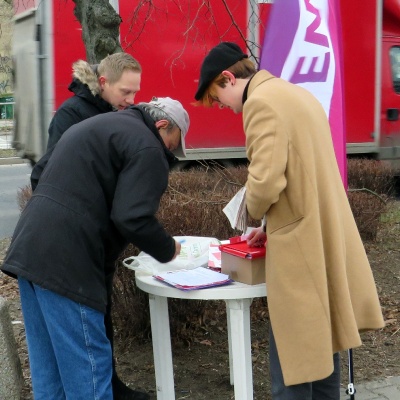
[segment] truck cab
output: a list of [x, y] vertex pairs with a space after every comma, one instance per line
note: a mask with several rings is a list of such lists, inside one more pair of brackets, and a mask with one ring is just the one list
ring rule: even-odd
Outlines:
[[400, 158], [400, 21], [400, 5], [398, 1], [390, 0], [384, 2], [383, 14], [382, 35], [382, 77], [381, 116], [380, 143], [381, 147], [380, 156], [381, 159], [391, 159], [396, 160]]

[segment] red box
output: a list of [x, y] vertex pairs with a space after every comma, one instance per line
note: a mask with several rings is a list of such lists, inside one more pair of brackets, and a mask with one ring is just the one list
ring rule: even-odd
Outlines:
[[236, 281], [252, 285], [263, 283], [265, 282], [265, 258], [266, 250], [265, 246], [259, 247], [249, 247], [246, 241], [242, 241], [240, 242], [221, 245], [219, 247], [221, 251], [221, 272], [229, 275], [230, 278]]

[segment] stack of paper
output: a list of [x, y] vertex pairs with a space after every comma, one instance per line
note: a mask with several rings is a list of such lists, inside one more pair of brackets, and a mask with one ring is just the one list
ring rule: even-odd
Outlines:
[[155, 275], [153, 277], [174, 287], [183, 290], [190, 290], [206, 288], [216, 286], [224, 285], [232, 282], [228, 275], [220, 273], [204, 267], [198, 267], [198, 268], [187, 270], [170, 271]]
[[232, 228], [242, 230], [240, 231], [245, 232], [247, 228], [247, 211], [245, 199], [245, 195], [246, 187], [242, 187], [238, 192], [230, 201], [223, 210], [230, 222]]
[[219, 248], [219, 244], [210, 244], [209, 248], [209, 252], [208, 267], [218, 272], [221, 270], [221, 252]]
[[223, 240], [218, 243], [219, 244], [210, 243], [209, 248], [208, 268], [209, 268], [215, 271], [220, 272], [221, 270], [221, 252], [219, 248], [220, 244], [226, 244], [230, 243], [230, 240]]

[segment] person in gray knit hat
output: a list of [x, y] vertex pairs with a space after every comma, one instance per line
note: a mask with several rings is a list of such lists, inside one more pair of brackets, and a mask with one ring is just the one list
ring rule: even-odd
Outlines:
[[[180, 142], [173, 148], [169, 148], [176, 157], [186, 157], [185, 137], [188, 131], [190, 122], [188, 113], [181, 107], [179, 101], [166, 97], [161, 98], [153, 97], [147, 106], [143, 103], [139, 103], [139, 105], [144, 105], [145, 108], [153, 118], [157, 119], [164, 118], [171, 123], [171, 127], [175, 124], [179, 127], [181, 135], [180, 136]], [[166, 142], [170, 142], [167, 138]]]
[[34, 397], [40, 399], [147, 399], [149, 395], [136, 391], [115, 394], [113, 375], [112, 338], [108, 333], [105, 321], [109, 308], [112, 291], [112, 281], [117, 259], [129, 242], [161, 262], [169, 262], [180, 253], [180, 244], [165, 230], [156, 217], [161, 197], [167, 188], [170, 164], [176, 161], [173, 151], [184, 148], [183, 140], [189, 128], [189, 116], [179, 101], [169, 98], [159, 98], [118, 112], [105, 113], [85, 120], [70, 127], [51, 150], [45, 168], [40, 170], [40, 160], [32, 174], [33, 194], [23, 211], [14, 232], [10, 246], [1, 268], [3, 272], [18, 279], [28, 347]]

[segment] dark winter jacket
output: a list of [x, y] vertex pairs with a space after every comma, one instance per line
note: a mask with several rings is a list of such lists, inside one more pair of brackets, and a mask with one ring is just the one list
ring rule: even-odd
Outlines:
[[168, 161], [175, 158], [165, 147], [151, 118], [139, 107], [132, 106], [127, 110], [99, 115], [76, 124], [67, 130], [53, 150], [32, 197], [25, 208], [16, 227], [2, 270], [10, 275], [18, 275], [54, 292], [102, 312], [106, 311], [107, 293], [105, 280], [117, 257], [128, 243], [132, 243], [161, 262], [170, 261], [175, 253], [175, 242], [155, 218], [161, 197], [167, 187], [169, 166]]
[[53, 117], [48, 130], [49, 136], [47, 147], [48, 150], [55, 145], [61, 137], [64, 132], [71, 126], [88, 118], [102, 113], [109, 112], [113, 110], [112, 106], [100, 97], [101, 90], [96, 73], [87, 61], [79, 60], [73, 64], [73, 80], [67, 89], [75, 94], [65, 101], [58, 109]]

